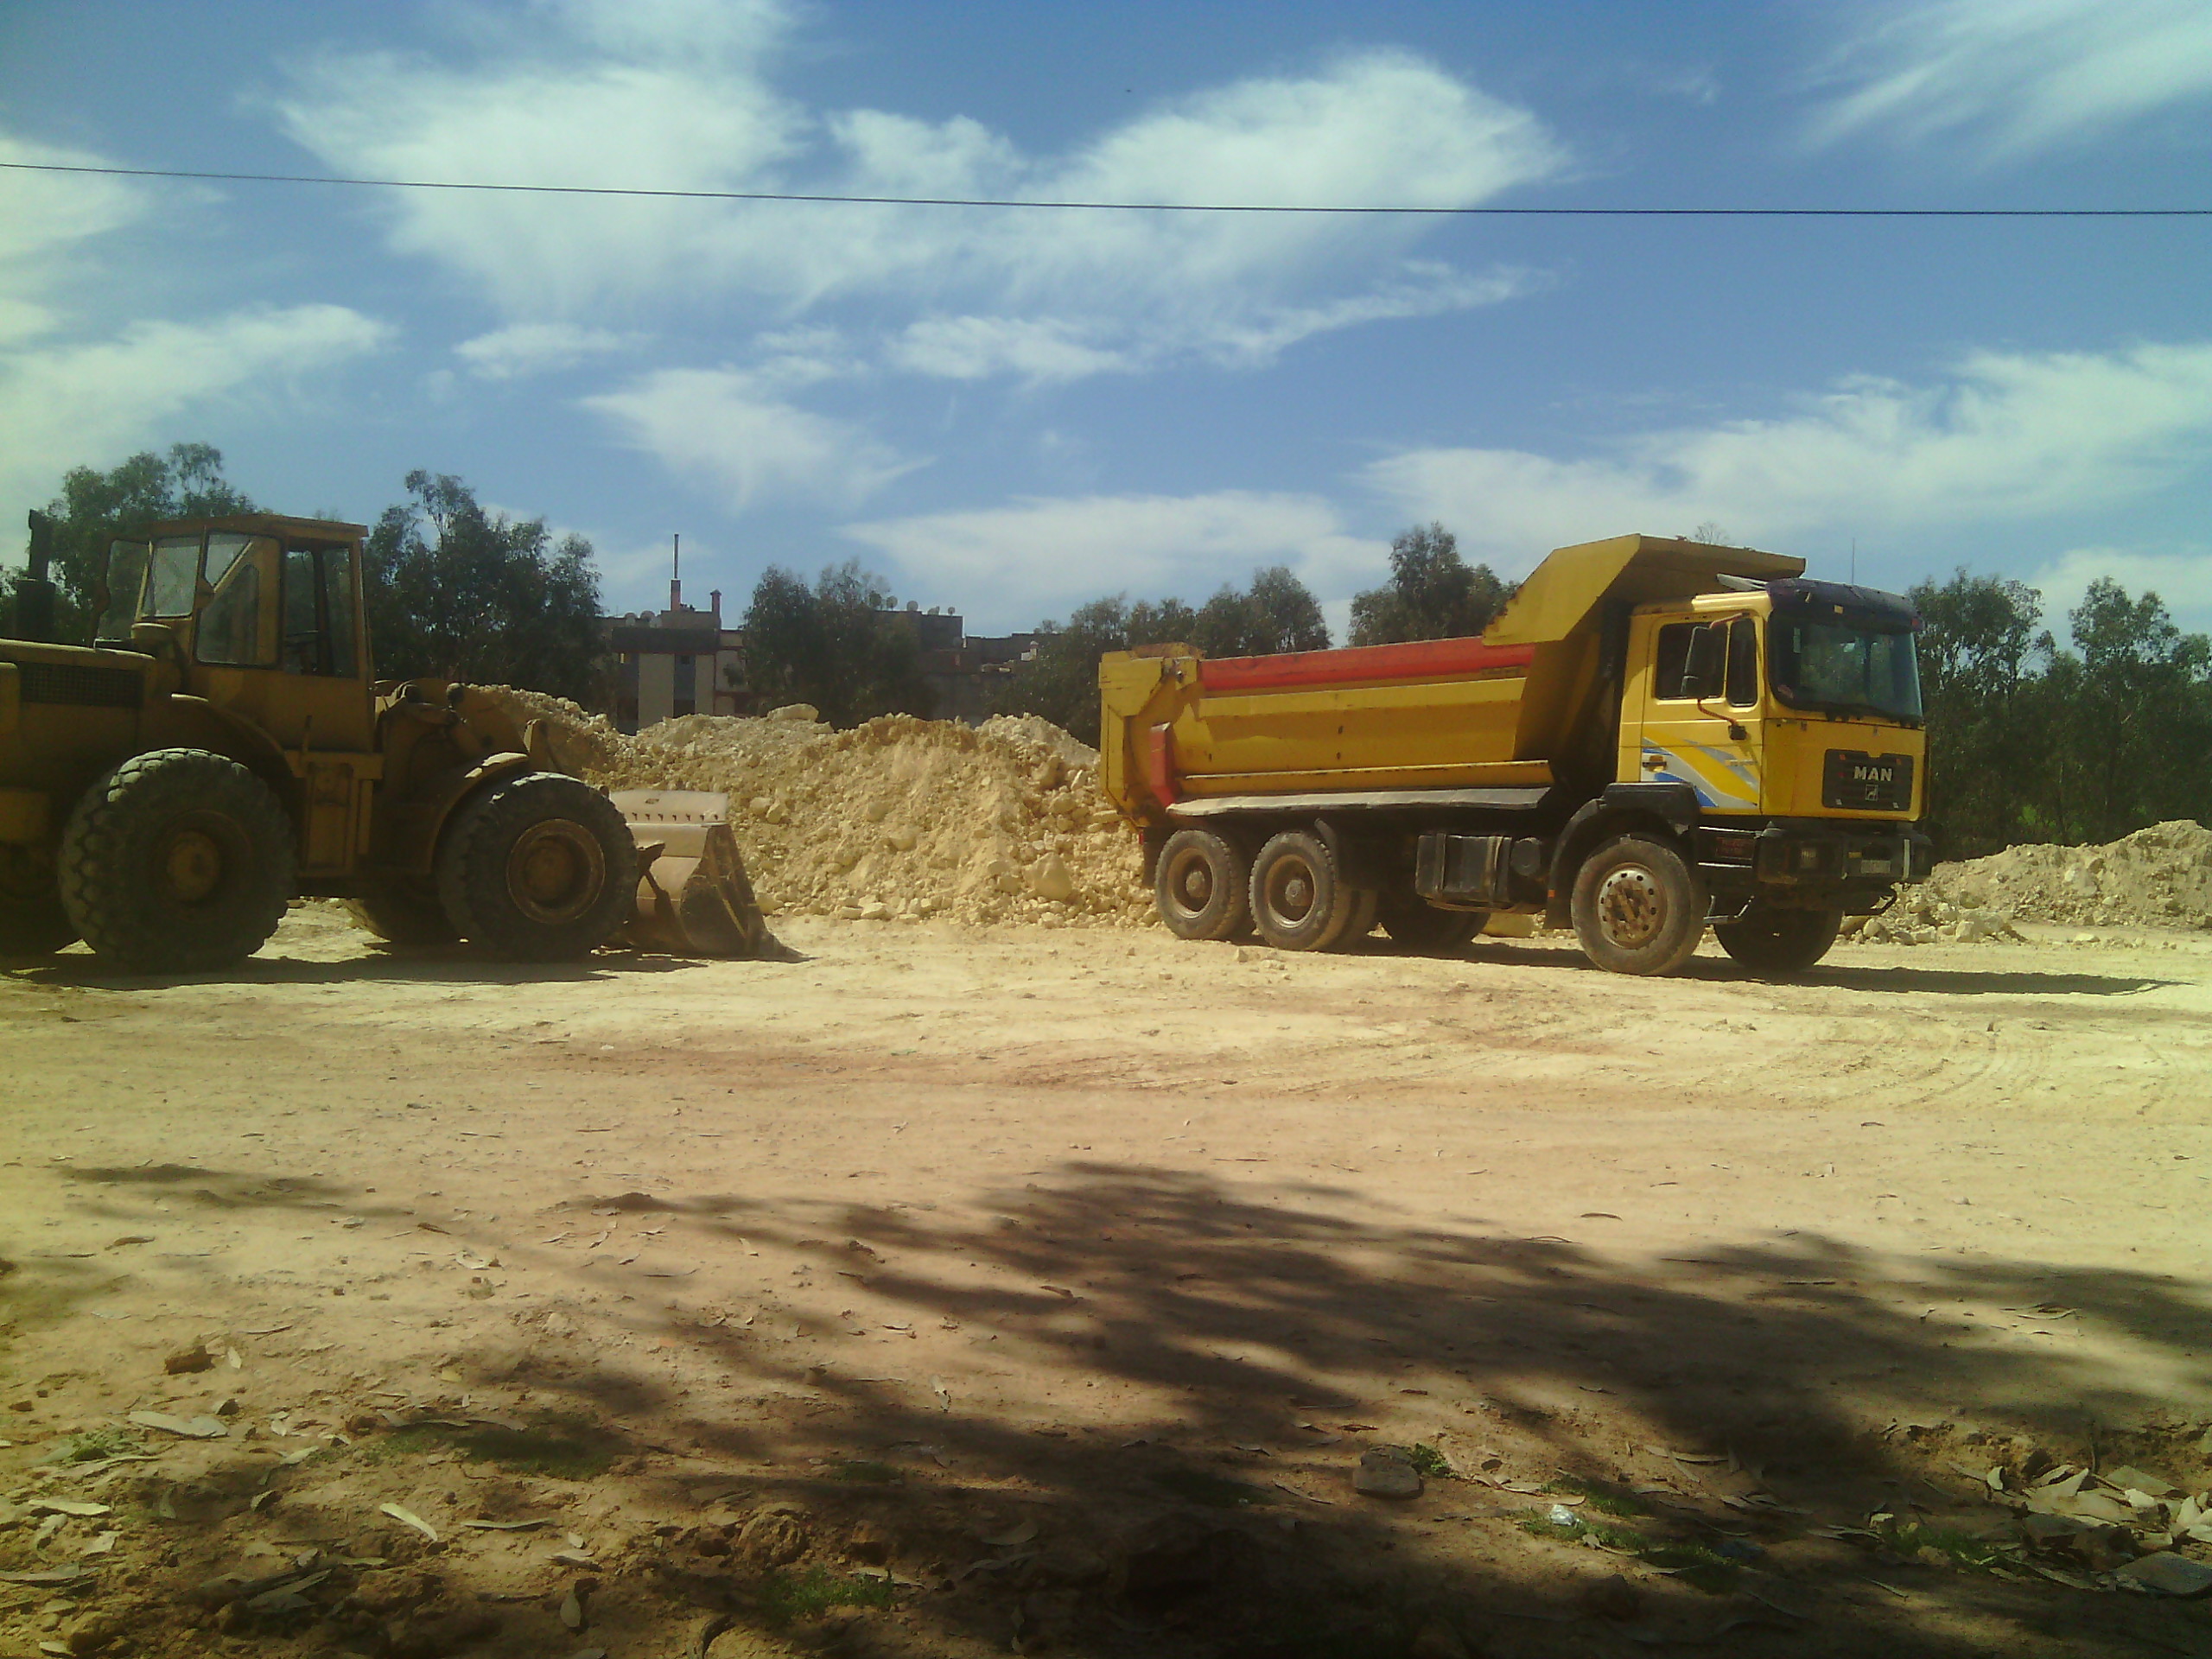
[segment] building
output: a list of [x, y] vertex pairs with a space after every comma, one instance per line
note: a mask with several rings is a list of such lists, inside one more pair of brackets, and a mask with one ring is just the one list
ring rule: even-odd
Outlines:
[[679, 577], [671, 577], [670, 608], [611, 618], [607, 623], [608, 644], [616, 658], [614, 723], [627, 734], [666, 719], [695, 714], [737, 715], [753, 712], [746, 679], [743, 633], [722, 626], [720, 590], [711, 592], [709, 608], [702, 611], [683, 604]]
[[932, 695], [934, 716], [976, 725], [992, 714], [998, 692], [1018, 664], [1033, 655], [1036, 638], [1033, 632], [996, 637], [966, 635], [960, 613], [948, 610], [921, 611], [916, 602], [908, 602], [905, 619], [915, 627], [925, 682]]

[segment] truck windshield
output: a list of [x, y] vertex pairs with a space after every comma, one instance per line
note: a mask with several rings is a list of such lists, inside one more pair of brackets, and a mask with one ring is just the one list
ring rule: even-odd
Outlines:
[[1855, 714], [1917, 724], [1923, 715], [1912, 632], [1892, 626], [1874, 626], [1845, 617], [1832, 620], [1777, 614], [1770, 626], [1770, 677], [1777, 697], [1792, 707], [1835, 714]]

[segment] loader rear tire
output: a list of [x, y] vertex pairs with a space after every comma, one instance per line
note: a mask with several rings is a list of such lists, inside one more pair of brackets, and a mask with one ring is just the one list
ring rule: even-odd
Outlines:
[[1212, 941], [1231, 938], [1249, 925], [1249, 867], [1241, 851], [1227, 838], [1209, 830], [1183, 829], [1169, 836], [1160, 850], [1154, 880], [1156, 907], [1165, 926], [1179, 938]]
[[451, 944], [459, 937], [452, 919], [447, 914], [433, 880], [400, 876], [378, 878], [366, 892], [345, 900], [346, 907], [358, 925], [387, 943], [403, 946], [429, 946]]
[[204, 750], [174, 748], [151, 751], [123, 762], [95, 782], [78, 804], [64, 831], [60, 856], [61, 901], [70, 921], [100, 957], [131, 973], [150, 974], [200, 973], [230, 967], [252, 955], [275, 932], [292, 892], [296, 868], [293, 823], [267, 784], [236, 760]]
[[1449, 956], [1460, 954], [1487, 922], [1488, 912], [1441, 909], [1414, 896], [1384, 903], [1381, 912], [1382, 925], [1392, 941], [1410, 950], [1429, 955]]
[[1278, 950], [1313, 950], [1328, 949], [1342, 936], [1361, 907], [1357, 893], [1342, 883], [1329, 848], [1318, 834], [1305, 830], [1287, 830], [1269, 838], [1253, 861], [1249, 889], [1252, 918], [1264, 941]]
[[79, 935], [62, 905], [54, 864], [30, 849], [0, 847], [0, 957], [38, 957], [50, 955], [77, 941]]
[[489, 954], [515, 961], [555, 961], [578, 958], [607, 942], [629, 915], [638, 881], [635, 843], [619, 810], [604, 795], [572, 776], [533, 772], [499, 779], [464, 806], [443, 839], [437, 858], [437, 886], [442, 906], [454, 931]]
[[1795, 975], [1812, 967], [1826, 956], [1839, 935], [1842, 920], [1840, 910], [1755, 909], [1737, 921], [1714, 924], [1713, 933], [1726, 953], [1745, 967], [1764, 975]]

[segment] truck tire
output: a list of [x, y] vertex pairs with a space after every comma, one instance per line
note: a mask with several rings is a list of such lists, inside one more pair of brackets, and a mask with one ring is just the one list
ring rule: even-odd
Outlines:
[[1384, 901], [1380, 909], [1381, 925], [1393, 942], [1420, 953], [1443, 956], [1459, 955], [1488, 922], [1488, 912], [1447, 910], [1433, 906], [1415, 896], [1405, 896]]
[[1360, 889], [1353, 891], [1351, 912], [1343, 930], [1328, 948], [1337, 950], [1351, 950], [1371, 936], [1377, 924], [1380, 906], [1380, 894], [1373, 889]]
[[174, 748], [147, 752], [116, 766], [91, 785], [65, 827], [60, 857], [61, 900], [71, 923], [100, 957], [131, 973], [161, 974], [203, 972], [230, 967], [252, 955], [277, 928], [292, 893], [296, 865], [293, 823], [269, 786], [245, 766], [203, 749]]
[[1359, 907], [1357, 893], [1340, 881], [1332, 853], [1319, 835], [1306, 830], [1280, 832], [1267, 842], [1253, 861], [1249, 887], [1249, 905], [1254, 923], [1264, 941], [1276, 949], [1313, 951], [1328, 948], [1344, 933]]
[[1625, 836], [1600, 847], [1586, 860], [1577, 874], [1572, 893], [1572, 917], [1581, 946], [1592, 963], [1611, 971], [1642, 976], [1673, 973], [1693, 954], [1704, 932], [1709, 897], [1700, 878], [1669, 844], [1645, 836]]
[[50, 955], [77, 941], [79, 934], [62, 905], [54, 868], [28, 849], [0, 849], [0, 957], [38, 957]]
[[1212, 941], [1230, 938], [1248, 925], [1249, 869], [1240, 850], [1228, 839], [1209, 830], [1183, 829], [1170, 836], [1160, 850], [1154, 880], [1156, 907], [1166, 927], [1179, 938]]
[[638, 880], [635, 843], [620, 812], [606, 797], [577, 779], [557, 773], [530, 772], [500, 779], [465, 805], [442, 840], [437, 857], [437, 887], [442, 906], [454, 931], [489, 954], [515, 961], [555, 961], [581, 957], [607, 941], [629, 915]]
[[426, 946], [451, 944], [459, 937], [453, 922], [445, 911], [434, 881], [417, 877], [393, 875], [375, 878], [366, 892], [345, 900], [346, 909], [359, 926], [386, 943], [404, 946]]
[[1732, 959], [1761, 974], [1788, 975], [1804, 971], [1821, 961], [1835, 942], [1844, 917], [1841, 910], [1780, 909], [1755, 908], [1737, 921], [1714, 924], [1713, 931], [1718, 942]]

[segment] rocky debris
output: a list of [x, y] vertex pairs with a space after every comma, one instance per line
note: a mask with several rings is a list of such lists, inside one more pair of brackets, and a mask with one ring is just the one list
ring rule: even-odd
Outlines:
[[2181, 820], [2151, 826], [2103, 846], [2019, 845], [1976, 860], [1939, 865], [1922, 891], [1961, 910], [1993, 910], [2020, 919], [2080, 925], [2113, 925], [2190, 930], [2212, 929], [2212, 831], [2194, 822]]
[[811, 1541], [811, 1529], [804, 1513], [791, 1506], [778, 1506], [758, 1512], [743, 1524], [734, 1541], [739, 1552], [760, 1567], [775, 1567], [791, 1563], [806, 1552]]
[[1869, 918], [1847, 918], [1841, 937], [1863, 943], [1914, 945], [1948, 943], [2024, 942], [2008, 914], [1999, 909], [1963, 907], [1942, 898], [1930, 885], [1907, 887], [1890, 911]]
[[694, 788], [728, 793], [734, 829], [755, 889], [768, 911], [893, 924], [938, 918], [974, 924], [1023, 921], [1091, 926], [1147, 925], [1154, 919], [1136, 838], [1097, 791], [1096, 752], [1036, 716], [993, 718], [979, 728], [893, 715], [836, 732], [798, 704], [759, 719], [689, 715], [658, 723], [632, 738], [570, 704], [528, 692], [498, 691], [516, 718], [544, 720], [558, 760], [602, 788]]
[[1393, 1447], [1374, 1447], [1362, 1453], [1352, 1481], [1356, 1491], [1367, 1496], [1398, 1499], [1419, 1497], [1424, 1489], [1422, 1477], [1404, 1452]]
[[2124, 1583], [2164, 1595], [2190, 1599], [2212, 1594], [2212, 1566], [2165, 1551], [2145, 1555], [2119, 1568], [2114, 1576]]

